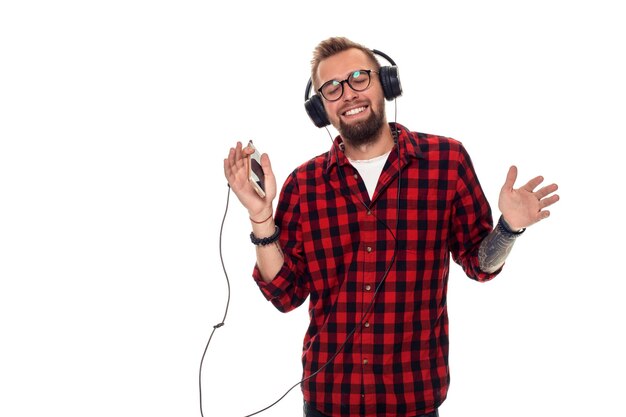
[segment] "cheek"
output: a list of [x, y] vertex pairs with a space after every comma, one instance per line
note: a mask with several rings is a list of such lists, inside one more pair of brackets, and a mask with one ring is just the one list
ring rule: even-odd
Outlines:
[[375, 99], [370, 100], [370, 103], [372, 107], [372, 110], [377, 113], [383, 112], [384, 114], [385, 110], [385, 101], [384, 96], [382, 94]]
[[336, 124], [335, 123], [338, 119], [337, 112], [338, 106], [334, 103], [326, 103], [324, 107], [328, 117], [332, 124]]

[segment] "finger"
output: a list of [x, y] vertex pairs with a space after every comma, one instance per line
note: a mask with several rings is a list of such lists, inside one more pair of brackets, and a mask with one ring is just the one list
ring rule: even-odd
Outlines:
[[249, 144], [244, 147], [243, 147], [242, 151], [244, 155], [245, 156], [246, 156], [250, 155], [254, 153], [254, 148], [250, 146], [250, 142]]
[[224, 173], [227, 180], [230, 186], [233, 187], [237, 184], [238, 172], [240, 172], [234, 159], [235, 149], [231, 148], [228, 158], [224, 159]]
[[550, 211], [548, 210], [543, 210], [539, 212], [539, 216], [540, 220], [542, 220], [548, 218], [550, 215]]
[[224, 162], [224, 171], [225, 177], [228, 179], [230, 177], [231, 173], [230, 163], [228, 158], [225, 158], [223, 162]]
[[536, 187], [543, 182], [544, 178], [541, 176], [537, 176], [529, 181], [523, 186], [520, 188], [532, 193]]
[[559, 195], [555, 194], [547, 198], [542, 199], [540, 202], [540, 206], [543, 208], [548, 207], [559, 201], [560, 198]]
[[555, 184], [550, 184], [550, 185], [543, 187], [539, 190], [535, 192], [535, 196], [540, 200], [556, 191], [559, 187]]
[[242, 162], [242, 146], [241, 142], [238, 141], [236, 145], [235, 152], [235, 164], [239, 166], [241, 166]]
[[231, 184], [239, 176], [241, 172], [245, 172], [246, 166], [245, 161], [242, 157], [242, 146], [240, 142], [237, 142], [236, 146], [230, 149], [228, 157], [228, 171], [226, 171], [226, 162], [225, 165], [225, 173], [230, 176]]
[[238, 165], [239, 170], [244, 170], [247, 174], [249, 163], [249, 155], [254, 152], [247, 146], [243, 147], [243, 144], [240, 149], [239, 156], [238, 161], [237, 159]]
[[231, 167], [235, 165], [235, 149], [231, 147], [227, 158], [225, 161], [228, 161], [229, 166]]
[[504, 189], [511, 190], [513, 189], [515, 182], [517, 178], [517, 167], [513, 165], [509, 168], [505, 182], [503, 186]]

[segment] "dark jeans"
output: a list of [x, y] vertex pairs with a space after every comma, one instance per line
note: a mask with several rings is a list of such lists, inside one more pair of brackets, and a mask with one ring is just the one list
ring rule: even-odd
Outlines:
[[[325, 415], [313, 408], [308, 404], [304, 401], [304, 417], [330, 417], [326, 415]], [[437, 410], [433, 411], [433, 412], [425, 414], [416, 415], [413, 417], [438, 417], [439, 415]]]

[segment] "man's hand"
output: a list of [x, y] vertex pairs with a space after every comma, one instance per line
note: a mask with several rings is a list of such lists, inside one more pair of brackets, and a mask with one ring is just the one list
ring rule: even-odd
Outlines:
[[551, 214], [546, 208], [557, 202], [559, 198], [558, 194], [553, 194], [559, 187], [555, 184], [551, 184], [534, 191], [545, 179], [541, 176], [537, 176], [518, 189], [513, 189], [517, 176], [517, 168], [514, 166], [510, 166], [505, 183], [500, 193], [498, 206], [507, 224], [514, 230], [518, 230], [525, 228], [546, 218]]
[[273, 173], [268, 155], [264, 153], [261, 157], [261, 164], [265, 179], [265, 190], [266, 194], [265, 198], [261, 198], [255, 191], [249, 181], [248, 173], [249, 155], [253, 153], [253, 149], [247, 147], [243, 148], [241, 142], [237, 142], [236, 147], [230, 149], [228, 156], [224, 161], [224, 173], [229, 185], [242, 204], [248, 211], [251, 219], [261, 220], [272, 215], [273, 211], [272, 203], [277, 191], [275, 178]]

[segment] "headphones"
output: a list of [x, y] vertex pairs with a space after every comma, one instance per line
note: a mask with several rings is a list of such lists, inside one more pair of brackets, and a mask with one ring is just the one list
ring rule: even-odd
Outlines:
[[[395, 62], [387, 55], [380, 51], [373, 49], [372, 52], [386, 59], [392, 66], [381, 66], [379, 70], [379, 77], [382, 87], [385, 99], [389, 101], [394, 99], [402, 94], [402, 88], [400, 82], [398, 70]], [[325, 111], [321, 96], [317, 93], [309, 98], [312, 87], [312, 79], [309, 77], [305, 92], [305, 110], [315, 125], [320, 128], [331, 124]]]

